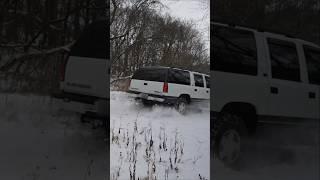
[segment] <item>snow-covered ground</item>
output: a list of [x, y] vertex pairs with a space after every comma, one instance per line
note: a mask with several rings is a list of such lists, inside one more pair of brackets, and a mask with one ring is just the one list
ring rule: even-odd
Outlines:
[[213, 179], [220, 180], [231, 180], [235, 179], [240, 180], [301, 180], [301, 179], [316, 180], [320, 180], [319, 172], [320, 168], [319, 163], [320, 159], [319, 154], [319, 122], [312, 122], [314, 123], [297, 126], [286, 126], [264, 125], [258, 127], [257, 135], [248, 143], [246, 156], [237, 166], [230, 168], [231, 167], [226, 167], [218, 160], [213, 160], [212, 172]]
[[173, 107], [156, 106], [150, 107], [145, 107], [141, 104], [128, 97], [128, 93], [111, 91], [110, 98], [111, 121], [110, 124], [110, 139], [111, 143], [110, 152], [111, 159], [110, 164], [110, 179], [127, 180], [133, 176], [137, 179], [155, 179], [159, 180], [172, 179], [190, 180], [201, 179], [209, 179], [210, 169], [210, 118], [209, 108], [204, 105], [200, 110], [190, 112], [186, 115], [181, 115], [175, 111]]
[[[214, 160], [213, 172], [209, 178], [209, 154], [210, 150], [209, 143], [209, 110], [194, 111], [185, 116], [180, 115], [171, 107], [156, 106], [152, 107], [145, 107], [128, 98], [126, 93], [118, 92], [111, 92], [111, 123], [110, 127], [111, 151], [110, 171], [111, 179], [125, 180], [130, 179], [130, 173], [136, 169], [136, 178], [142, 179], [151, 176], [157, 176], [157, 180], [168, 179], [176, 179], [189, 180], [200, 179], [199, 175], [204, 179], [211, 179], [222, 180], [226, 179], [267, 180], [271, 179], [280, 180], [298, 180], [302, 179], [319, 180], [319, 128], [319, 124], [303, 127], [260, 127], [256, 138], [251, 148], [251, 152], [247, 158], [247, 162], [241, 165], [239, 169], [232, 169], [225, 167], [218, 161]], [[0, 94], [0, 179], [10, 180], [75, 179], [108, 179], [107, 175], [109, 171], [104, 129], [93, 129], [87, 124], [80, 123], [79, 116], [75, 114], [58, 111], [59, 104], [47, 97], [29, 95], [7, 94]]]
[[81, 124], [78, 115], [71, 113], [58, 112], [59, 105], [48, 97], [43, 97], [31, 95], [5, 94], [0, 94], [0, 140], [1, 144], [0, 151], [0, 179], [7, 180], [57, 180], [84, 179], [88, 180], [99, 179], [107, 179], [108, 163], [105, 138], [106, 134], [104, 129], [98, 129], [94, 130], [86, 124]]

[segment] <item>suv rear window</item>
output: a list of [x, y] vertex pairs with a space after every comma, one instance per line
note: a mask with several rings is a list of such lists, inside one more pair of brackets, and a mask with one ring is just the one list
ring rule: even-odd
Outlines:
[[141, 80], [152, 81], [165, 82], [167, 73], [168, 70], [163, 68], [144, 68], [135, 72], [132, 78], [133, 79]]
[[190, 73], [187, 71], [180, 70], [176, 69], [170, 69], [169, 71], [168, 82], [171, 83], [186, 85], [190, 85]]
[[320, 49], [313, 48], [308, 46], [304, 46], [304, 50], [306, 59], [307, 67], [308, 71], [309, 83], [314, 84], [320, 85]]
[[105, 22], [97, 22], [92, 24], [85, 28], [76, 42], [71, 49], [70, 56], [86, 57], [103, 59], [107, 60], [107, 52], [109, 51], [107, 47], [107, 38], [108, 32], [106, 31], [107, 27]]
[[198, 74], [194, 74], [195, 84], [195, 86], [201, 87], [205, 87], [204, 86], [203, 76]]
[[214, 25], [213, 28], [213, 63], [211, 63], [211, 69], [219, 71], [227, 72], [244, 74], [253, 75], [257, 75], [257, 54], [256, 43], [255, 38], [253, 32], [232, 28], [230, 28]]
[[271, 64], [272, 72], [272, 77], [274, 78], [286, 80], [296, 81], [300, 81], [300, 69], [299, 60], [295, 44], [291, 42], [275, 39], [268, 38], [268, 43], [269, 47]]

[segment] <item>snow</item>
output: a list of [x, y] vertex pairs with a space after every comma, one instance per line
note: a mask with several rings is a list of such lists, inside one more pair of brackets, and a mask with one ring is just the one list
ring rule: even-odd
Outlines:
[[[2, 94], [0, 96], [0, 140], [1, 144], [0, 153], [0, 179], [13, 180], [50, 179], [85, 179], [89, 180], [100, 179], [108, 179], [109, 163], [107, 154], [104, 129], [93, 129], [87, 124], [81, 124], [77, 114], [59, 111], [59, 103], [48, 97], [44, 96], [13, 94]], [[150, 107], [145, 107], [129, 98], [127, 93], [112, 91], [110, 97], [111, 106], [110, 137], [111, 142], [110, 151], [110, 171], [111, 179], [125, 180], [130, 179], [130, 169], [133, 170], [134, 162], [131, 158], [136, 157], [136, 177], [142, 179], [148, 177], [148, 169], [150, 177], [157, 176], [157, 180], [168, 179], [177, 179], [188, 180], [200, 179], [199, 175], [210, 180], [210, 145], [210, 134], [209, 109], [203, 107], [201, 111], [194, 110], [183, 116], [178, 113], [171, 107], [158, 106]], [[265, 180], [269, 179], [282, 180], [319, 179], [319, 122], [310, 126], [281, 128], [277, 127], [260, 127], [256, 138], [246, 162], [241, 164], [239, 169], [233, 169], [225, 166], [218, 160], [213, 161], [213, 171], [211, 175], [212, 179], [240, 179], [253, 180], [258, 179]], [[132, 154], [132, 139], [134, 133], [137, 146], [136, 156]], [[172, 163], [173, 168], [170, 167], [170, 149], [172, 162], [177, 156], [177, 163]], [[167, 151], [163, 150], [164, 137], [168, 138], [166, 144]], [[152, 133], [153, 147], [149, 148]], [[117, 178], [112, 175], [117, 175], [120, 166], [121, 167]], [[153, 162], [156, 168], [153, 174]], [[159, 147], [160, 141], [162, 146], [161, 151]], [[135, 131], [135, 121], [138, 129]], [[178, 150], [176, 156], [174, 150]]]
[[[210, 169], [210, 121], [209, 119], [210, 115], [208, 105], [203, 105], [201, 109], [190, 111], [187, 115], [182, 115], [175, 111], [174, 107], [161, 106], [157, 105], [150, 107], [146, 107], [133, 99], [129, 98], [127, 93], [123, 92], [111, 91], [110, 96], [110, 108], [111, 112], [110, 125], [110, 138], [111, 142], [110, 151], [111, 160], [110, 161], [110, 179], [114, 179], [123, 180], [130, 179], [130, 170], [133, 175], [135, 162], [136, 164], [136, 173], [135, 178], [144, 179], [172, 179], [191, 180], [196, 179], [200, 179], [199, 175], [205, 179], [209, 179]], [[135, 152], [135, 145], [138, 147]], [[175, 164], [175, 158], [177, 159]]]
[[161, 9], [161, 13], [168, 13], [174, 17], [176, 17], [182, 20], [192, 21], [195, 26], [196, 29], [202, 34], [202, 38], [205, 42], [205, 45], [208, 50], [208, 54], [210, 51], [210, 18], [210, 0], [205, 0], [201, 1], [197, 0], [186, 0], [182, 1], [170, 0], [161, 0], [161, 4], [162, 3], [167, 7], [169, 8], [165, 9]]
[[258, 130], [256, 136], [252, 138], [247, 147], [247, 153], [245, 157], [237, 166], [232, 168], [224, 166], [219, 160], [213, 160], [213, 172], [212, 176], [216, 179], [223, 180], [235, 179], [240, 180], [267, 180], [271, 179], [276, 180], [299, 180], [301, 179], [316, 180], [320, 179], [319, 172], [320, 167], [319, 164], [320, 159], [319, 154], [319, 122], [314, 122], [307, 125], [291, 126], [278, 126], [270, 125], [258, 126]]
[[108, 163], [105, 138], [106, 134], [104, 129], [98, 129], [94, 130], [86, 124], [80, 123], [79, 116], [72, 113], [62, 112], [58, 110], [60, 104], [48, 97], [44, 96], [9, 94], [0, 94], [0, 140], [1, 144], [0, 153], [0, 179], [12, 180], [23, 179], [25, 180], [44, 179], [50, 180], [63, 179], [67, 180], [72, 179], [85, 179], [89, 180], [98, 179], [106, 179], [108, 170]]

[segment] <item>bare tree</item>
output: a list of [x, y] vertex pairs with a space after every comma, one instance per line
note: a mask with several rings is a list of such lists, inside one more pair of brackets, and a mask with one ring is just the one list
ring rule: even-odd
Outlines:
[[[11, 0], [0, 1], [0, 75], [16, 79], [18, 78], [31, 83], [38, 82], [34, 87], [39, 87], [39, 82], [43, 87], [52, 84], [52, 87], [57, 87], [60, 71], [60, 65], [64, 61], [70, 47], [78, 37], [84, 27], [99, 18], [106, 18], [106, 10], [107, 3], [103, 0]], [[28, 87], [33, 87], [29, 83]]]
[[128, 4], [113, 0], [113, 4], [117, 5], [117, 7], [111, 8], [111, 17], [112, 17], [114, 13], [114, 18], [111, 18], [112, 23], [111, 26], [111, 36], [112, 74], [115, 78], [131, 75], [135, 70], [143, 66], [157, 65], [181, 67], [183, 68], [194, 69], [203, 65], [199, 71], [209, 71], [209, 61], [208, 54], [202, 41], [200, 33], [196, 31], [193, 24], [189, 22], [183, 22], [168, 15], [161, 15], [158, 10], [164, 7], [159, 1], [139, 1], [133, 0]]
[[267, 31], [273, 31], [293, 36], [311, 41], [320, 44], [320, 30], [319, 20], [320, 16], [319, 14], [320, 8], [318, 0], [306, 0], [302, 1], [292, 0], [271, 0], [255, 1], [253, 2], [249, 0], [215, 0], [212, 5], [213, 17], [216, 21], [226, 22], [228, 23], [249, 26], [254, 28], [263, 29]]

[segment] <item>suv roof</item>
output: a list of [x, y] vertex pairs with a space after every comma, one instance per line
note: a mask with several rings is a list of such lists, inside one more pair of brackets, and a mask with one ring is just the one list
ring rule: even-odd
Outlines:
[[280, 33], [278, 33], [274, 31], [266, 30], [268, 31], [261, 29], [256, 29], [249, 27], [247, 27], [239, 25], [229, 23], [225, 23], [217, 22], [214, 21], [210, 24], [223, 26], [227, 27], [231, 27], [239, 29], [246, 30], [250, 31], [263, 33], [269, 35], [281, 38], [281, 37], [284, 38], [291, 39], [293, 41], [299, 42], [299, 43], [311, 46], [318, 48], [320, 48], [320, 46], [312, 42], [307, 41], [302, 39], [296, 38], [291, 35]]
[[162, 66], [158, 65], [160, 66], [147, 66], [139, 68], [141, 69], [156, 68], [159, 69], [174, 69], [186, 71], [197, 73], [202, 74], [209, 76], [208, 74], [200, 72], [190, 70], [186, 69], [177, 68], [175, 67]]

